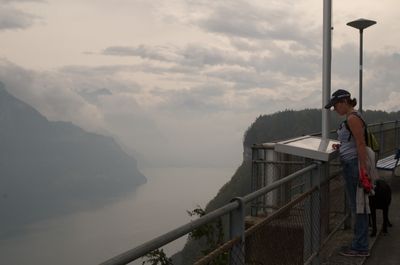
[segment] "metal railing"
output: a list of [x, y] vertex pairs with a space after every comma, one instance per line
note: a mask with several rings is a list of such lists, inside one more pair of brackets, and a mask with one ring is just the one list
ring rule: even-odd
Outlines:
[[[238, 237], [242, 239], [240, 244], [243, 244], [243, 240], [245, 237], [245, 206], [259, 197], [264, 195], [299, 177], [303, 177], [307, 174], [307, 179], [313, 180], [309, 184], [313, 189], [317, 189], [320, 182], [318, 171], [320, 167], [320, 165], [314, 162], [306, 167], [261, 189], [240, 198], [236, 198], [230, 203], [209, 213], [202, 217], [175, 229], [150, 241], [131, 250], [125, 252], [100, 264], [103, 265], [113, 265], [126, 264], [142, 257], [148, 253], [161, 247], [189, 233], [195, 229], [224, 216], [229, 215], [230, 222], [229, 227], [231, 240], [237, 240]], [[241, 250], [244, 246], [235, 246], [231, 249]], [[235, 254], [239, 256], [237, 259], [245, 261], [243, 255]], [[319, 200], [315, 199], [309, 203], [318, 204]], [[320, 220], [317, 217], [314, 221]], [[245, 264], [243, 263], [235, 263], [238, 264]], [[315, 230], [311, 229], [310, 232]]]
[[399, 119], [394, 121], [385, 122], [370, 124], [369, 123], [368, 127], [375, 135], [378, 140], [380, 145], [380, 149], [378, 153], [378, 159], [391, 155], [400, 147], [400, 123]]
[[[243, 197], [234, 198], [231, 202], [201, 217], [141, 245], [101, 263], [101, 265], [111, 265], [126, 264], [144, 257], [147, 254], [162, 247], [175, 240], [203, 226], [222, 218], [228, 219], [229, 235], [226, 241], [212, 252], [197, 260], [194, 264], [198, 265], [209, 264], [217, 264], [218, 257], [226, 256], [229, 264], [274, 264], [274, 260], [279, 260], [278, 264], [320, 264], [320, 250], [336, 231], [341, 227], [348, 216], [345, 205], [342, 179], [336, 177], [341, 173], [336, 162], [324, 163], [302, 159], [291, 159], [275, 165], [281, 167], [283, 174], [288, 173], [287, 167], [284, 171], [282, 165], [289, 164], [295, 167], [292, 172], [279, 179], [274, 179], [273, 182]], [[381, 150], [378, 157], [383, 157], [399, 147], [400, 123], [396, 121], [369, 125], [370, 130], [380, 139]], [[276, 205], [267, 205], [269, 195], [281, 198]], [[260, 201], [263, 206], [261, 215], [258, 207], [254, 212], [254, 205], [260, 205]], [[258, 161], [258, 163], [265, 163], [265, 161]]]

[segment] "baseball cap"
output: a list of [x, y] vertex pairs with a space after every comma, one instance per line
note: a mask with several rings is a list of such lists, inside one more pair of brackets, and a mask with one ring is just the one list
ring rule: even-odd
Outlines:
[[326, 109], [330, 109], [333, 106], [339, 101], [342, 99], [346, 98], [350, 98], [351, 96], [351, 94], [347, 91], [342, 89], [338, 89], [340, 90], [335, 91], [332, 95], [329, 102], [325, 107]]

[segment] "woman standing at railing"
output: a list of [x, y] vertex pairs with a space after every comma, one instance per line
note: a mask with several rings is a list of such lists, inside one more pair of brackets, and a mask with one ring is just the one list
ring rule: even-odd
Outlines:
[[[347, 256], [369, 256], [368, 239], [368, 214], [369, 210], [368, 201], [368, 196], [365, 195], [363, 189], [359, 187], [359, 170], [367, 171], [367, 153], [364, 135], [364, 123], [359, 113], [354, 108], [358, 102], [355, 98], [351, 98], [351, 94], [345, 90], [339, 89], [333, 93], [329, 103], [324, 108], [329, 109], [333, 106], [335, 111], [341, 116], [346, 116], [346, 120], [341, 123], [337, 132], [340, 145], [334, 147], [339, 149], [340, 158], [343, 169], [343, 174], [346, 187], [346, 191], [352, 214], [355, 216], [354, 235], [352, 242], [350, 246], [342, 247], [340, 254]], [[361, 202], [364, 207], [359, 207]]]

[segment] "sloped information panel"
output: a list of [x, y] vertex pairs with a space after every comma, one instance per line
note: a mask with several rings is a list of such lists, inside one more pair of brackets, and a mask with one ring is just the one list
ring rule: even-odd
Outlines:
[[339, 143], [338, 141], [330, 139], [323, 139], [319, 137], [311, 136], [304, 136], [297, 138], [291, 139], [276, 143], [275, 147], [275, 151], [299, 156], [313, 159], [321, 161], [329, 161], [335, 158], [338, 152], [334, 150], [332, 146]]

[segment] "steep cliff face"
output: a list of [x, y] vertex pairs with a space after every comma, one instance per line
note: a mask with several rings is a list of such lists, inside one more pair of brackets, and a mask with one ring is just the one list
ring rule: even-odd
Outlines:
[[88, 207], [130, 191], [147, 180], [138, 170], [135, 159], [124, 153], [112, 138], [87, 132], [70, 123], [49, 121], [32, 107], [9, 94], [0, 81], [0, 207], [1, 211], [0, 226], [0, 235], [6, 232], [10, 227], [14, 227], [47, 217]]

